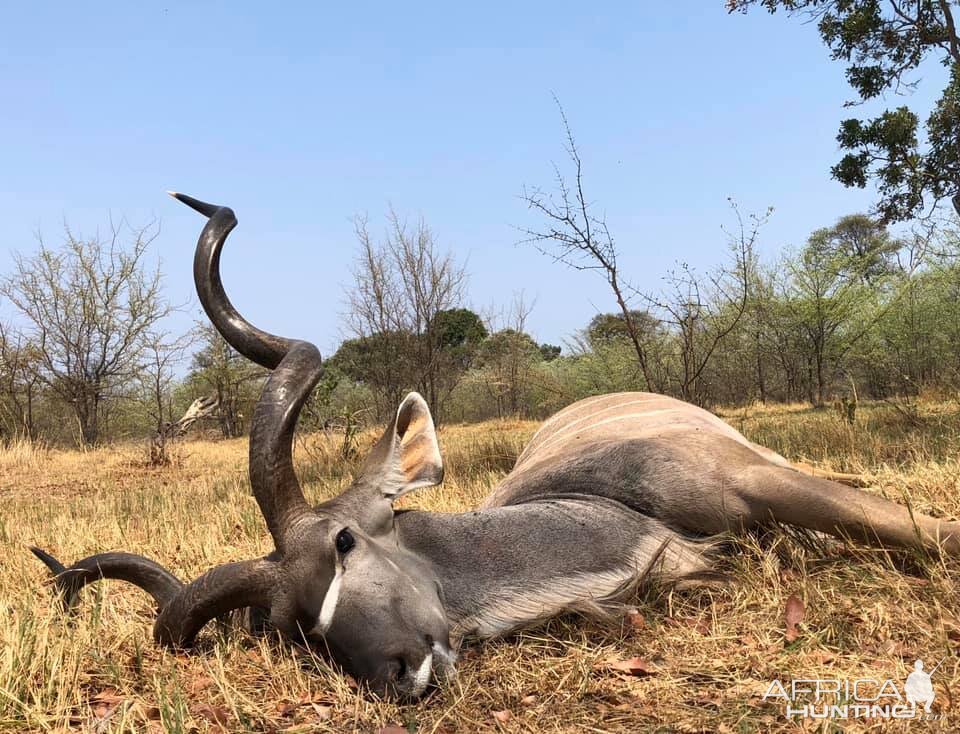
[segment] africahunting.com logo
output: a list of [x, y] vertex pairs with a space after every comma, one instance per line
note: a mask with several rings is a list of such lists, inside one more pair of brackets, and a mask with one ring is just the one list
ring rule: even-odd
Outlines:
[[932, 720], [940, 717], [930, 711], [935, 695], [931, 678], [943, 661], [927, 672], [922, 661], [918, 660], [902, 686], [892, 679], [880, 680], [868, 678], [856, 679], [795, 679], [784, 683], [779, 680], [771, 681], [761, 700], [786, 704], [786, 718], [843, 719], [919, 719]]

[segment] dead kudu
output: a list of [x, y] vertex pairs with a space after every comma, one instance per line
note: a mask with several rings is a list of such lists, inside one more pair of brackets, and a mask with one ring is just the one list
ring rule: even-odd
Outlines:
[[314, 508], [307, 504], [294, 471], [291, 445], [300, 410], [321, 375], [321, 357], [313, 345], [268, 334], [247, 323], [226, 297], [218, 270], [222, 246], [237, 222], [232, 211], [177, 194], [176, 198], [208, 217], [196, 250], [193, 275], [204, 310], [226, 340], [243, 355], [271, 371], [255, 411], [250, 436], [249, 473], [253, 492], [276, 546], [267, 557], [219, 565], [186, 585], [151, 559], [123, 552], [95, 554], [66, 568], [43, 550], [33, 550], [56, 575], [56, 586], [69, 608], [84, 585], [103, 578], [122, 579], [148, 592], [159, 607], [153, 635], [162, 646], [188, 647], [206, 623], [233, 610], [251, 608], [292, 640], [328, 651], [337, 663], [376, 692], [411, 698], [421, 695], [432, 681], [452, 674], [455, 660], [451, 640], [499, 635], [570, 610], [597, 611], [624, 599], [641, 579], [665, 583], [688, 581], [712, 573], [716, 550], [710, 538], [775, 521], [873, 543], [956, 553], [960, 548], [960, 524], [915, 514], [895, 503], [827, 479], [803, 474], [776, 453], [754, 444], [707, 411], [662, 395], [631, 393], [598, 396], [573, 404], [544, 423], [510, 472], [476, 511], [451, 514], [393, 510], [392, 501], [410, 491], [440, 483], [444, 471], [430, 411], [418, 393], [408, 395], [346, 492]]

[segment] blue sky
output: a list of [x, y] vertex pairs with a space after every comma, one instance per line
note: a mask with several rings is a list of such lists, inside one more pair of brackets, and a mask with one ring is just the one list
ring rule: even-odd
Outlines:
[[[0, 28], [0, 272], [9, 272], [12, 250], [33, 251], [36, 231], [56, 242], [64, 221], [85, 234], [121, 215], [138, 224], [157, 216], [163, 227], [153, 253], [161, 259], [171, 300], [192, 298], [191, 253], [203, 219], [163, 194], [170, 188], [235, 208], [240, 222], [223, 257], [224, 280], [237, 307], [262, 328], [316, 342], [328, 355], [343, 337], [341, 314], [356, 246], [351, 219], [367, 212], [374, 232], [382, 231], [388, 205], [413, 218], [423, 215], [441, 243], [469, 265], [471, 305], [479, 311], [508, 302], [517, 290], [537, 302], [528, 326], [539, 340], [558, 343], [613, 304], [600, 278], [568, 271], [518, 242], [517, 226], [533, 223], [519, 198], [523, 185], [550, 184], [552, 161], [563, 161], [562, 129], [551, 92], [561, 99], [582, 150], [589, 197], [599, 203], [622, 250], [621, 269], [639, 287], [653, 291], [678, 259], [706, 269], [722, 258], [730, 195], [748, 212], [777, 207], [760, 246], [769, 257], [844, 214], [869, 208], [872, 192], [847, 190], [829, 178], [828, 167], [838, 159], [835, 136], [849, 93], [840, 64], [830, 61], [814, 27], [780, 14], [726, 15], [722, 0], [670, 3], [535, 3], [189, 3], [7, 3]], [[935, 67], [909, 103], [923, 113], [943, 84]], [[172, 326], [184, 329], [200, 310], [194, 303]], [[10, 318], [9, 305], [0, 303], [0, 317]]]

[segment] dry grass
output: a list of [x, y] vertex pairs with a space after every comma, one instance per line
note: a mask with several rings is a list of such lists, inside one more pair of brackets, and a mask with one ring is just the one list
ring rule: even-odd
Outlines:
[[[477, 644], [465, 650], [457, 682], [415, 705], [399, 706], [359, 693], [327, 665], [274, 640], [209, 632], [194, 655], [176, 655], [156, 648], [149, 637], [153, 614], [147, 596], [120, 583], [104, 584], [87, 591], [76, 623], [66, 624], [51, 602], [45, 571], [23, 547], [38, 542], [66, 561], [109, 548], [135, 550], [162, 561], [181, 577], [193, 577], [216, 563], [264, 554], [270, 541], [246, 483], [244, 441], [187, 443], [171, 467], [146, 469], [144, 448], [133, 446], [80, 453], [19, 446], [0, 454], [0, 532], [4, 561], [0, 575], [0, 731], [373, 731], [392, 723], [414, 732], [833, 731], [828, 725], [784, 720], [781, 706], [760, 701], [773, 678], [905, 678], [916, 656], [930, 663], [947, 658], [934, 678], [941, 721], [901, 725], [846, 722], [844, 731], [923, 729], [956, 730], [960, 716], [951, 697], [960, 684], [958, 564], [843, 547], [777, 532], [736, 543], [727, 565], [732, 582], [723, 588], [681, 593], [646, 593], [635, 601], [639, 613], [623, 620], [562, 619], [510, 639]], [[723, 417], [750, 436], [790, 456], [836, 470], [865, 472], [884, 494], [909, 498], [917, 509], [959, 516], [960, 406], [942, 403], [921, 405], [919, 425], [882, 404], [861, 409], [860, 423], [849, 428], [829, 412], [814, 412], [795, 406], [729, 411]], [[406, 502], [438, 511], [473, 507], [508, 468], [536, 425], [517, 423], [445, 428], [441, 436], [449, 469], [445, 485]], [[297, 450], [308, 492], [315, 499], [332, 495], [348, 480], [348, 472], [318, 438], [310, 438]], [[805, 600], [806, 616], [797, 641], [785, 643], [784, 607], [791, 593]], [[636, 657], [644, 660], [648, 674], [635, 676], [609, 669], [604, 662]]]
[[5, 473], [19, 470], [40, 471], [45, 464], [49, 454], [44, 444], [38, 441], [30, 441], [22, 438], [18, 438], [0, 449], [0, 469]]

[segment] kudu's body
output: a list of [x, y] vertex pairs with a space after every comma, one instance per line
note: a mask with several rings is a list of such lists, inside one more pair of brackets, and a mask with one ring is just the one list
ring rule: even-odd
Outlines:
[[891, 546], [960, 550], [960, 524], [915, 514], [888, 500], [795, 470], [785, 458], [752, 443], [709, 412], [666, 396], [628, 392], [589, 398], [560, 411], [539, 429], [511, 471], [476, 511], [450, 514], [392, 510], [391, 501], [409, 491], [441, 481], [442, 463], [430, 413], [419, 394], [408, 395], [348, 490], [318, 507], [307, 506], [292, 468], [291, 446], [296, 417], [320, 376], [320, 358], [312, 345], [269, 335], [246, 323], [225, 297], [219, 277], [219, 251], [236, 222], [231, 210], [176, 196], [210, 218], [198, 245], [194, 274], [203, 307], [228, 342], [244, 355], [272, 370], [254, 415], [250, 443], [250, 482], [277, 548], [268, 557], [219, 566], [186, 585], [152, 560], [128, 553], [95, 554], [66, 568], [44, 551], [33, 550], [57, 575], [58, 587], [69, 605], [83, 585], [101, 578], [122, 578], [150, 592], [159, 608], [154, 637], [163, 645], [188, 646], [206, 622], [235, 608], [260, 608], [275, 628], [298, 641], [324, 646], [341, 665], [377, 690], [415, 697], [424, 691], [432, 674], [446, 675], [453, 666], [449, 638], [498, 635], [569, 610], [596, 610], [621, 600], [642, 580], [687, 581], [712, 572], [710, 537], [775, 521]]
[[540, 428], [505, 479], [492, 491], [478, 511], [449, 515], [412, 511], [397, 517], [405, 547], [429, 561], [445, 589], [445, 607], [456, 634], [495, 635], [569, 609], [591, 609], [601, 602], [619, 598], [641, 577], [673, 582], [711, 574], [711, 549], [699, 539], [755, 527], [775, 521], [889, 547], [942, 547], [950, 553], [960, 552], [960, 525], [916, 514], [899, 504], [838, 483], [799, 472], [784, 457], [751, 442], [710, 412], [670, 397], [647, 393], [619, 393], [584, 399], [553, 416]]

